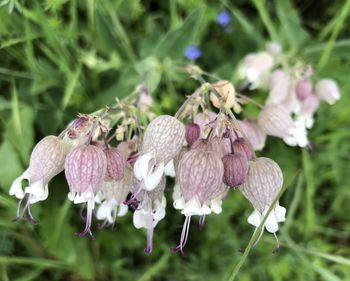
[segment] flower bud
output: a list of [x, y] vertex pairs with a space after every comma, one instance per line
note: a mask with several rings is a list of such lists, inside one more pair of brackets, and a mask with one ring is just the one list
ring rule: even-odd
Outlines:
[[340, 99], [340, 92], [337, 83], [332, 79], [322, 79], [317, 82], [316, 87], [316, 94], [320, 99], [325, 101], [329, 104], [331, 105], [335, 104], [336, 101]]
[[107, 180], [114, 180], [116, 181], [122, 179], [124, 175], [124, 172], [126, 164], [126, 160], [125, 158], [117, 148], [109, 148], [104, 151], [106, 156], [107, 162], [107, 169], [106, 174], [105, 176]]
[[297, 98], [301, 101], [303, 101], [311, 95], [312, 95], [312, 84], [311, 80], [307, 79], [301, 79], [303, 80], [299, 80], [296, 86], [296, 92]]
[[206, 137], [208, 132], [210, 131], [210, 125], [216, 118], [216, 113], [215, 113], [211, 111], [209, 112], [205, 112], [196, 114], [193, 119], [193, 122], [199, 125], [199, 126], [201, 130], [201, 137]]
[[199, 139], [201, 130], [200, 129], [199, 125], [195, 123], [191, 123], [186, 125], [186, 135], [185, 133], [186, 140], [189, 146], [191, 146], [195, 141]]
[[246, 177], [248, 170], [248, 161], [245, 155], [241, 154], [227, 154], [229, 155], [225, 155], [222, 159], [224, 167], [224, 171], [223, 182], [227, 185], [231, 187], [236, 187], [242, 184], [244, 181]]
[[261, 111], [258, 118], [258, 123], [261, 129], [267, 134], [272, 136], [279, 137], [283, 138], [288, 136], [291, 134], [291, 130], [295, 127], [292, 119], [288, 112], [287, 112], [283, 106], [276, 104], [267, 104]]
[[213, 86], [222, 99], [220, 100], [215, 93], [211, 93], [210, 98], [211, 101], [214, 107], [219, 108], [222, 106], [226, 108], [230, 108], [234, 107], [237, 103], [235, 97], [235, 89], [231, 82], [224, 80], [222, 80], [212, 85]]
[[185, 127], [179, 120], [174, 117], [167, 115], [161, 115], [151, 121], [146, 130], [144, 136], [142, 146], [142, 151], [144, 154], [149, 153], [154, 153], [157, 163], [162, 163], [166, 164], [178, 154], [182, 147], [185, 140]]
[[250, 146], [244, 138], [237, 138], [233, 143], [233, 150], [234, 154], [241, 154], [246, 157], [247, 160], [249, 161], [253, 159], [254, 157], [254, 153], [251, 149]]

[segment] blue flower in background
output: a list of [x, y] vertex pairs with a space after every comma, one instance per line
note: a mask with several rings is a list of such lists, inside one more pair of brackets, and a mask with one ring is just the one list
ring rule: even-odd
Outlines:
[[220, 12], [217, 17], [217, 23], [222, 26], [225, 27], [226, 27], [230, 24], [231, 20], [231, 16], [229, 12], [226, 10], [224, 10]]
[[193, 45], [189, 45], [185, 50], [184, 54], [187, 59], [194, 61], [201, 57], [202, 53], [200, 49], [197, 46]]

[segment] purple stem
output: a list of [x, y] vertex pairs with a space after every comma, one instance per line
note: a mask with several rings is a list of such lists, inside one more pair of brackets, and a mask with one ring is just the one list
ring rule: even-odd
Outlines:
[[202, 215], [201, 217], [200, 215], [199, 224], [199, 228], [201, 232], [203, 230], [205, 225], [205, 221], [206, 215]]
[[146, 254], [150, 254], [152, 252], [153, 246], [153, 235], [154, 231], [153, 224], [153, 215], [151, 214], [148, 215], [148, 220], [147, 225], [148, 223], [147, 234], [147, 245], [144, 251]]

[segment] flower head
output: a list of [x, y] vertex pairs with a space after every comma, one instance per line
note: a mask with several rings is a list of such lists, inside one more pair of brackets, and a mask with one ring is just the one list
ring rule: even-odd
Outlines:
[[258, 151], [263, 149], [265, 145], [267, 136], [265, 132], [260, 128], [256, 119], [245, 119], [241, 121], [239, 119], [238, 123], [242, 130], [244, 134], [248, 139], [252, 147], [255, 151], [259, 150]]
[[202, 56], [202, 52], [201, 51], [198, 47], [194, 45], [190, 45], [185, 49], [185, 53], [184, 54], [186, 58], [192, 61], [194, 61], [198, 59], [198, 58]]
[[85, 230], [79, 236], [84, 236], [88, 233], [92, 239], [94, 238], [90, 229], [92, 217], [92, 212], [94, 208], [94, 197], [101, 188], [107, 169], [107, 158], [104, 152], [101, 148], [91, 145], [81, 145], [74, 149], [67, 155], [65, 163], [65, 174], [71, 192], [68, 194], [68, 198], [76, 204], [84, 203], [87, 202], [87, 214]]
[[325, 101], [326, 102], [331, 105], [335, 104], [335, 102], [339, 100], [341, 96], [338, 86], [335, 80], [331, 79], [322, 79], [317, 82], [316, 87], [316, 94], [320, 99]]
[[[268, 158], [260, 157], [250, 162], [247, 176], [243, 184], [239, 186], [239, 189], [242, 193], [250, 202], [254, 208], [254, 212], [248, 217], [248, 222], [257, 228], [262, 221], [282, 187], [283, 183], [283, 175], [281, 170], [277, 163]], [[264, 226], [268, 232], [275, 234], [278, 230], [278, 222], [285, 222], [285, 217], [286, 209], [282, 207], [277, 203], [265, 222]]]
[[222, 26], [222, 27], [226, 27], [230, 24], [231, 20], [231, 16], [229, 12], [226, 10], [221, 11], [219, 14], [218, 14], [216, 19], [218, 24]]
[[144, 251], [147, 254], [151, 253], [153, 248], [153, 235], [154, 229], [160, 220], [164, 218], [165, 216], [166, 200], [164, 194], [164, 192], [166, 181], [164, 174], [161, 179], [156, 188], [150, 191], [143, 190], [136, 195], [136, 199], [139, 204], [133, 215], [133, 223], [136, 228], [145, 228], [147, 231], [147, 245]]
[[180, 161], [178, 169], [177, 181], [180, 189], [174, 202], [174, 207], [183, 211], [180, 212], [186, 216], [186, 217], [182, 232], [180, 244], [172, 250], [183, 252], [183, 248], [187, 241], [188, 232], [191, 216], [196, 215], [202, 216], [210, 214], [212, 211], [210, 204], [216, 195], [222, 184], [223, 173], [224, 171], [223, 164], [220, 158], [213, 152], [209, 150], [199, 149], [193, 149], [183, 155]]
[[[28, 195], [28, 200], [23, 212], [24, 215], [27, 210], [29, 219], [33, 222], [35, 221], [32, 217], [30, 210], [30, 204], [33, 204], [39, 201], [45, 200], [48, 196], [48, 184], [51, 179], [63, 170], [65, 158], [71, 147], [65, 141], [55, 136], [47, 136], [36, 145], [31, 154], [29, 165], [26, 171], [14, 181], [10, 189], [9, 194], [20, 199], [17, 212], [17, 219], [19, 218], [19, 214], [21, 203], [27, 193]], [[23, 179], [28, 181], [28, 185], [23, 191], [22, 184]]]
[[244, 181], [246, 177], [248, 170], [248, 161], [245, 155], [240, 153], [236, 153], [238, 154], [229, 154], [225, 155], [222, 159], [224, 167], [224, 170], [223, 181], [227, 186], [232, 187], [236, 187], [242, 184]]

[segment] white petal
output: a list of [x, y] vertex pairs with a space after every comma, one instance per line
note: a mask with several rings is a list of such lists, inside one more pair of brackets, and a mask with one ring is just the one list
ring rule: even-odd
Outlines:
[[[279, 228], [278, 229], [278, 224], [275, 212], [273, 209], [267, 218], [264, 225], [267, 231], [271, 233], [273, 233], [277, 232]], [[264, 211], [263, 214], [265, 216], [269, 208], [268, 206], [267, 206]]]
[[11, 196], [15, 196], [16, 198], [21, 199], [23, 198], [25, 194], [22, 188], [22, 183], [23, 179], [28, 179], [25, 175], [25, 173], [24, 173], [13, 182], [9, 191], [9, 193]]
[[70, 201], [74, 201], [74, 200], [76, 196], [76, 192], [69, 192], [68, 194], [68, 198]]
[[185, 201], [183, 197], [181, 197], [179, 198], [175, 200], [174, 199], [173, 205], [175, 209], [181, 209], [181, 210], [185, 208], [186, 204], [185, 205]]
[[32, 194], [30, 196], [30, 201], [29, 199], [30, 204], [33, 204], [40, 201], [46, 200], [48, 196], [48, 187], [47, 183], [44, 187], [44, 193], [39, 196]]
[[101, 204], [104, 199], [105, 199], [102, 191], [100, 190], [95, 196], [94, 198], [95, 202], [95, 203], [100, 204]]
[[172, 177], [175, 177], [175, 172], [174, 163], [172, 159], [171, 162], [170, 160], [166, 166], [165, 167], [165, 171], [164, 169], [165, 175]]
[[93, 192], [87, 191], [82, 193], [80, 194], [81, 195], [77, 194], [74, 199], [74, 204], [79, 204], [83, 203], [88, 202], [92, 199], [94, 199], [94, 195]]
[[277, 205], [274, 210], [275, 210], [275, 214], [276, 216], [277, 222], [283, 222], [285, 221], [286, 209], [283, 207], [279, 205]]
[[149, 163], [150, 161], [153, 157], [151, 153], [149, 153], [138, 157], [134, 165], [134, 174], [137, 179], [141, 181], [143, 179], [147, 176], [149, 168]]
[[25, 188], [25, 193], [31, 194], [39, 198], [41, 198], [45, 197], [45, 186], [43, 180], [41, 180], [37, 181], [32, 183], [31, 182], [29, 186]]
[[259, 226], [262, 220], [262, 217], [260, 213], [255, 209], [252, 214], [248, 217], [248, 223], [256, 227], [260, 227]]
[[144, 213], [139, 210], [136, 210], [133, 215], [133, 223], [134, 225], [137, 229], [142, 228], [146, 228], [147, 222], [147, 217]]
[[186, 216], [197, 215], [201, 215], [203, 214], [202, 207], [199, 201], [195, 198], [194, 198], [187, 202], [186, 201], [185, 208], [180, 212]]
[[222, 211], [222, 206], [221, 208], [222, 202], [222, 200], [211, 200], [210, 207], [212, 212], [216, 214], [220, 214]]
[[211, 210], [207, 204], [203, 204], [203, 205], [201, 209], [201, 215], [207, 215], [211, 214]]
[[145, 187], [147, 191], [151, 191], [155, 188], [156, 188], [159, 183], [160, 182], [164, 172], [164, 163], [161, 163], [153, 173], [148, 175], [144, 180]]
[[111, 204], [110, 202], [104, 201], [100, 206], [97, 211], [96, 217], [100, 220], [106, 220], [110, 223], [113, 223], [114, 221], [112, 214], [115, 209], [115, 204]]
[[119, 217], [126, 215], [126, 214], [128, 211], [128, 206], [122, 203], [122, 204], [119, 205], [119, 207], [117, 215]]

